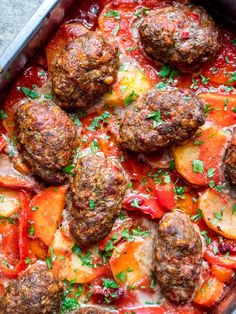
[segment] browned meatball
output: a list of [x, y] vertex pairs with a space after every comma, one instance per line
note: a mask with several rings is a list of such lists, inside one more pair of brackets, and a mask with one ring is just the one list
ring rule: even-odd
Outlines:
[[121, 166], [110, 159], [98, 156], [87, 156], [78, 161], [75, 171], [75, 176], [71, 186], [73, 206], [71, 212], [73, 218], [70, 224], [70, 230], [77, 243], [82, 247], [98, 242], [106, 236], [110, 232], [115, 220], [119, 215], [121, 204], [126, 188], [127, 182]]
[[183, 72], [194, 72], [204, 65], [206, 62], [210, 61], [215, 57], [216, 53], [220, 46], [220, 36], [217, 27], [212, 19], [202, 7], [196, 6], [183, 6], [177, 7], [169, 6], [164, 8], [153, 10], [143, 21], [140, 26], [139, 30], [143, 46], [146, 53], [160, 61], [171, 65]]
[[16, 129], [17, 137], [21, 153], [24, 160], [31, 169], [33, 173], [48, 183], [55, 184], [61, 183], [64, 181], [65, 177], [61, 170], [71, 162], [76, 144], [77, 131], [73, 122], [66, 113], [62, 111], [59, 107], [52, 103], [38, 103], [28, 102], [18, 107], [15, 115]]
[[197, 231], [187, 215], [178, 211], [174, 211], [164, 215], [164, 216], [159, 223], [156, 242], [156, 265], [157, 279], [161, 287], [164, 294], [169, 298], [176, 303], [185, 303], [192, 300], [195, 291], [199, 285], [203, 253], [202, 244], [199, 232]]
[[60, 301], [62, 293], [63, 288], [63, 284], [56, 279], [51, 271], [49, 271], [45, 265], [35, 264], [26, 271], [22, 276], [15, 280], [11, 282], [9, 286], [8, 286], [4, 295], [0, 301], [0, 313], [8, 314], [21, 314], [25, 313], [36, 314], [55, 314], [59, 313], [60, 305]]
[[95, 306], [85, 306], [87, 307], [83, 307], [78, 310], [72, 312], [71, 314], [108, 314], [117, 313], [117, 311], [111, 311], [101, 307]]
[[226, 152], [225, 159], [225, 169], [226, 175], [232, 183], [232, 184], [236, 185], [236, 141], [234, 142], [231, 143], [231, 144], [228, 148]]
[[163, 91], [153, 88], [148, 93], [143, 96], [132, 106], [128, 108], [121, 123], [119, 134], [121, 145], [125, 148], [137, 152], [150, 152], [160, 150], [170, 145], [180, 143], [193, 135], [200, 125], [201, 126], [205, 121], [205, 116], [203, 110], [204, 106], [202, 102], [194, 93], [189, 90], [183, 89], [181, 90], [175, 89]]
[[58, 104], [62, 107], [66, 109], [86, 107], [95, 103], [99, 97], [109, 90], [116, 79], [118, 67], [118, 53], [117, 46], [108, 39], [103, 37], [102, 33], [98, 32], [90, 32], [76, 39], [67, 46], [58, 59], [52, 75], [53, 88], [56, 95], [60, 101]]

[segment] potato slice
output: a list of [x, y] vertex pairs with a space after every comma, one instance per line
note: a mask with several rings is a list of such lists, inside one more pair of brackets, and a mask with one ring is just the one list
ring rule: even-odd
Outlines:
[[106, 104], [110, 106], [121, 105], [125, 104], [127, 105], [133, 101], [137, 100], [137, 97], [148, 91], [152, 86], [150, 81], [141, 70], [132, 68], [126, 70], [118, 71], [118, 79], [111, 92], [105, 94], [103, 99]]
[[0, 187], [0, 216], [8, 217], [17, 213], [20, 208], [21, 204], [21, 200], [19, 191], [8, 188]]
[[140, 285], [148, 276], [150, 272], [152, 260], [152, 243], [149, 238], [141, 239], [134, 242], [125, 242], [118, 245], [116, 250], [114, 250], [113, 254], [110, 260], [110, 265], [114, 278], [118, 284], [123, 285]]
[[52, 245], [53, 251], [56, 257], [54, 262], [52, 268], [55, 273], [59, 275], [62, 280], [66, 279], [70, 281], [72, 279], [75, 283], [79, 283], [81, 284], [89, 282], [94, 279], [100, 274], [104, 272], [104, 267], [93, 268], [86, 265], [82, 265], [82, 261], [81, 258], [71, 251], [75, 243], [74, 240], [65, 233], [62, 229], [58, 229], [55, 235], [54, 240]]
[[[221, 168], [223, 159], [227, 146], [230, 136], [216, 127], [210, 125], [206, 125], [198, 130], [196, 134], [194, 139], [187, 140], [181, 145], [173, 148], [173, 154], [175, 162], [176, 169], [179, 174], [190, 183], [194, 185], [207, 186], [213, 179], [214, 184], [218, 184], [224, 179], [223, 173]], [[195, 163], [198, 167], [198, 169], [194, 168]]]
[[236, 202], [232, 200], [228, 194], [221, 193], [214, 189], [208, 189], [200, 196], [198, 206], [202, 211], [204, 220], [210, 229], [223, 236], [230, 239], [236, 239]]

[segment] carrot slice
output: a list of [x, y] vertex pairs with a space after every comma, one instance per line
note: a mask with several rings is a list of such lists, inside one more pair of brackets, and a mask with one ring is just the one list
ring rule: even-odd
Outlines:
[[198, 304], [209, 307], [215, 304], [219, 299], [223, 292], [224, 288], [224, 283], [220, 281], [216, 278], [215, 277], [211, 277], [208, 281], [204, 282], [200, 289], [198, 291], [194, 299], [194, 303], [195, 302]]
[[209, 121], [213, 121], [217, 126], [222, 127], [231, 126], [235, 124], [236, 124], [236, 111], [235, 113], [236, 105], [236, 95], [224, 95], [208, 93], [203, 93], [199, 95], [205, 102], [208, 107], [209, 105], [208, 119]]
[[65, 206], [67, 187], [65, 186], [58, 187], [50, 187], [39, 193], [31, 200], [30, 206], [32, 213], [32, 220], [34, 225], [35, 231], [35, 235], [47, 245], [51, 245], [55, 233], [62, 218], [62, 212]]

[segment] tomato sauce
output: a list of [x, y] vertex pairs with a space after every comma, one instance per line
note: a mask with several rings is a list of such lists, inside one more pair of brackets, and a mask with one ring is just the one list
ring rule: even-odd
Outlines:
[[[222, 45], [215, 60], [193, 75], [182, 75], [175, 69], [152, 60], [143, 52], [138, 33], [138, 27], [142, 18], [150, 10], [164, 6], [164, 0], [146, 0], [135, 1], [129, 0], [90, 0], [82, 2], [49, 40], [45, 49], [47, 55], [41, 54], [14, 82], [1, 105], [0, 169], [3, 158], [11, 173], [0, 172], [0, 185], [11, 191], [18, 191], [24, 194], [24, 201], [8, 216], [0, 213], [0, 234], [4, 237], [0, 242], [0, 256], [1, 262], [0, 273], [1, 283], [5, 284], [4, 280], [14, 278], [30, 264], [40, 259], [46, 260], [48, 266], [64, 276], [69, 284], [68, 296], [74, 302], [89, 303], [110, 306], [121, 314], [184, 313], [203, 313], [223, 299], [236, 269], [236, 234], [231, 225], [235, 220], [236, 204], [225, 182], [222, 166], [225, 151], [232, 137], [232, 130], [236, 122], [236, 33], [219, 24]], [[124, 200], [122, 214], [114, 226], [112, 232], [98, 245], [99, 254], [89, 250], [79, 252], [67, 231], [61, 227], [65, 218], [62, 214], [68, 186], [58, 187], [46, 187], [30, 177], [30, 170], [19, 162], [15, 135], [14, 114], [17, 107], [26, 97], [36, 99], [42, 94], [46, 100], [53, 98], [50, 91], [50, 78], [53, 67], [60, 52], [73, 39], [85, 33], [88, 29], [93, 31], [97, 28], [118, 43], [120, 55], [120, 67], [117, 80], [111, 93], [104, 96], [101, 106], [71, 115], [80, 133], [80, 144], [76, 152], [79, 156], [89, 149], [93, 154], [101, 150], [106, 156], [118, 158], [130, 179], [128, 191]], [[167, 86], [189, 88], [197, 93], [206, 102], [207, 124], [198, 130], [194, 138], [173, 149], [158, 153], [136, 155], [123, 151], [117, 142], [117, 114], [153, 86], [163, 89]], [[149, 273], [144, 270], [146, 266], [140, 265], [135, 256], [140, 247], [150, 257], [144, 242], [151, 243], [153, 234], [148, 234], [148, 230], [154, 230], [155, 225], [164, 214], [175, 208], [181, 208], [199, 228], [206, 244], [202, 285], [191, 303], [184, 306], [175, 306], [163, 297], [150, 269]], [[225, 202], [225, 208], [232, 210], [231, 217], [229, 211], [223, 220], [215, 208], [210, 210], [214, 200], [217, 205]], [[77, 254], [81, 260], [75, 276], [71, 266], [73, 254]], [[193, 163], [196, 159], [204, 161], [204, 171], [193, 171]], [[46, 209], [51, 200], [53, 205], [46, 219], [43, 211], [33, 211], [38, 207]], [[127, 263], [134, 268], [122, 275], [122, 266]], [[10, 202], [9, 194], [0, 191], [3, 202]], [[221, 230], [215, 230], [213, 217]], [[8, 155], [11, 159], [6, 159], [3, 155]], [[13, 164], [18, 171], [12, 170]], [[51, 224], [44, 223], [44, 218]], [[32, 212], [27, 212], [28, 206]]]

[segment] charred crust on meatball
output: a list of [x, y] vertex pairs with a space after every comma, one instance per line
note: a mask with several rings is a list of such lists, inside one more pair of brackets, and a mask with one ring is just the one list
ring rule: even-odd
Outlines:
[[30, 168], [33, 173], [44, 181], [51, 184], [61, 184], [65, 179], [65, 174], [61, 172], [64, 167], [71, 163], [77, 143], [77, 131], [75, 125], [68, 115], [53, 103], [41, 102], [43, 103], [32, 102], [28, 102], [19, 106], [16, 111], [15, 115], [16, 133], [18, 142], [18, 146], [23, 159]]
[[117, 45], [109, 39], [105, 37], [101, 32], [98, 31], [94, 32], [89, 32], [72, 41], [62, 52], [57, 61], [52, 74], [52, 81], [53, 89], [58, 101], [58, 104], [65, 109], [85, 108], [95, 104], [100, 97], [111, 89], [112, 85], [116, 80], [119, 62]]
[[192, 91], [185, 89], [175, 89], [162, 91], [155, 88], [153, 88], [143, 96], [132, 106], [128, 108], [120, 125], [119, 136], [119, 140], [122, 147], [135, 152], [141, 152], [145, 153], [161, 150], [171, 145], [180, 143], [194, 135], [199, 126], [205, 124], [204, 104]]
[[71, 184], [72, 200], [72, 206], [71, 213], [72, 219], [70, 223], [70, 231], [79, 246], [83, 247], [97, 243], [105, 237], [111, 230], [115, 219], [119, 216], [121, 205], [127, 186], [127, 181], [123, 170], [120, 164], [104, 156], [87, 156], [80, 159], [77, 164], [75, 170], [75, 175]]
[[178, 6], [169, 6], [151, 11], [143, 20], [139, 28], [140, 37], [144, 49], [147, 54], [161, 62], [168, 64], [176, 68], [182, 72], [191, 73], [195, 72], [201, 68], [205, 63], [213, 60], [220, 46], [220, 34], [213, 20], [203, 8], [199, 6], [183, 5]]

